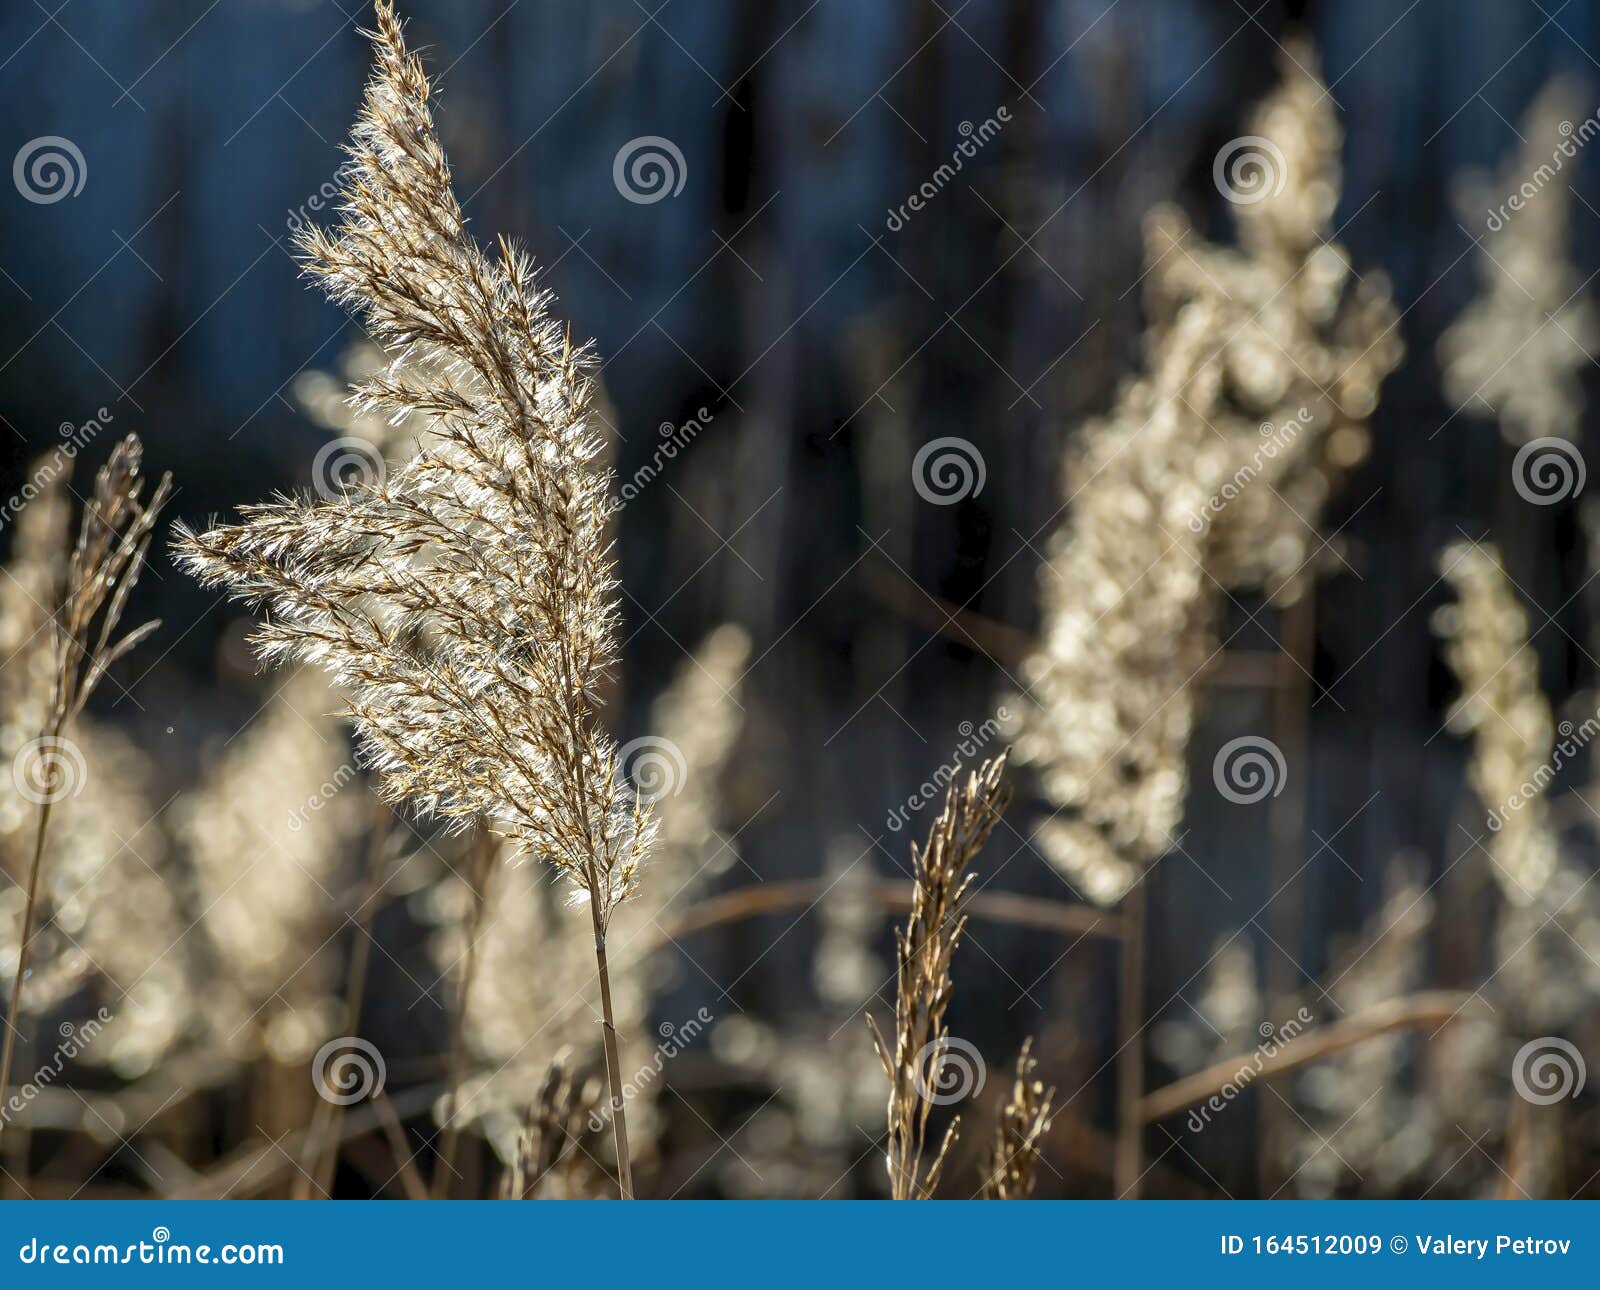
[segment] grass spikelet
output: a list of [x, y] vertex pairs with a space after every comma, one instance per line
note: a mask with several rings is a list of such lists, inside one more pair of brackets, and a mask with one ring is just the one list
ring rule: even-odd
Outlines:
[[959, 1117], [951, 1123], [932, 1159], [925, 1163], [927, 1125], [945, 1061], [949, 1036], [944, 1020], [952, 989], [951, 963], [966, 923], [962, 906], [974, 877], [966, 871], [1009, 803], [1010, 790], [1001, 784], [1007, 759], [1003, 753], [948, 789], [945, 803], [921, 850], [913, 849], [914, 889], [912, 910], [905, 929], [897, 929], [897, 992], [894, 1041], [891, 1046], [869, 1015], [872, 1038], [889, 1082], [887, 1163], [893, 1199], [931, 1199], [938, 1187], [944, 1163], [959, 1131]]
[[1032, 1076], [1038, 1062], [1032, 1057], [1031, 1037], [1019, 1053], [1013, 1083], [982, 1165], [984, 1179], [982, 1194], [986, 1200], [1028, 1200], [1035, 1190], [1042, 1143], [1050, 1128], [1055, 1091]]

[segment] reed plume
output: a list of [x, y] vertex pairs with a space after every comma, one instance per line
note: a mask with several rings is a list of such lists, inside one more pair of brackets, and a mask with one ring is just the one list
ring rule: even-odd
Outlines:
[[1552, 759], [1555, 731], [1551, 709], [1539, 686], [1537, 657], [1528, 642], [1528, 621], [1495, 547], [1463, 541], [1449, 546], [1440, 557], [1441, 572], [1457, 593], [1457, 603], [1436, 614], [1435, 627], [1446, 639], [1446, 657], [1462, 688], [1446, 719], [1452, 731], [1473, 736], [1469, 779], [1488, 815], [1486, 844], [1503, 894], [1516, 905], [1533, 903], [1558, 866], [1559, 851], [1543, 789], [1553, 775]]
[[1152, 354], [1152, 374], [1128, 387], [1111, 418], [1086, 427], [1081, 453], [1069, 471], [1073, 508], [1066, 525], [1051, 538], [1041, 582], [1043, 642], [1023, 666], [1029, 696], [1007, 704], [1019, 759], [1037, 766], [1044, 795], [1057, 809], [1035, 832], [1040, 851], [1093, 901], [1112, 905], [1136, 883], [1144, 865], [1165, 851], [1179, 822], [1187, 782], [1185, 754], [1195, 718], [1195, 679], [1216, 647], [1216, 600], [1204, 570], [1204, 539], [1186, 523], [1223, 477], [1227, 456], [1188, 409], [1213, 405], [1222, 373], [1212, 351], [1219, 315], [1205, 302], [1195, 302], [1181, 311]]
[[413, 415], [400, 422], [376, 408], [352, 403], [350, 393], [352, 385], [382, 374], [389, 363], [381, 349], [364, 338], [351, 344], [339, 357], [338, 372], [309, 369], [297, 375], [290, 388], [301, 411], [318, 426], [343, 438], [362, 440], [372, 448], [376, 457], [405, 461], [419, 448], [419, 433], [426, 433], [427, 419]]
[[975, 876], [965, 870], [986, 841], [1011, 798], [1002, 781], [1008, 754], [985, 762], [962, 783], [950, 785], [942, 809], [921, 849], [913, 848], [913, 905], [905, 929], [896, 929], [897, 987], [894, 1040], [891, 1046], [870, 1014], [867, 1020], [880, 1061], [890, 1084], [886, 1161], [894, 1200], [933, 1198], [948, 1154], [959, 1133], [959, 1116], [949, 1125], [933, 1158], [925, 1164], [927, 1124], [948, 1064], [949, 1033], [944, 1020], [952, 989], [951, 963], [965, 926], [964, 901]]
[[1150, 1027], [1150, 1050], [1161, 1062], [1184, 1075], [1198, 1070], [1228, 1054], [1246, 1050], [1259, 1042], [1258, 1023], [1264, 1019], [1263, 1002], [1252, 948], [1235, 936], [1219, 936], [1211, 949], [1197, 998], [1175, 1000], [1164, 1017]]
[[[612, 993], [625, 1069], [648, 1059], [636, 1028], [646, 1019], [666, 956], [653, 951], [664, 926], [737, 856], [732, 844], [721, 833], [721, 785], [745, 722], [740, 698], [751, 645], [743, 629], [726, 623], [707, 635], [651, 707], [651, 727], [656, 733], [629, 745], [641, 781], [660, 771], [660, 780], [650, 785], [658, 831], [651, 857], [651, 881], [618, 909], [608, 928]], [[544, 1077], [547, 1052], [569, 1047], [576, 1070], [594, 1053], [592, 1020], [598, 1009], [591, 946], [561, 912], [537, 872], [498, 864], [491, 872], [476, 939], [474, 978], [466, 997], [465, 1041], [477, 1068], [461, 1098], [462, 1111], [481, 1121], [506, 1156], [514, 1147], [513, 1121]], [[442, 928], [432, 945], [440, 969], [460, 979], [467, 957], [467, 894], [457, 876], [443, 878], [430, 897]], [[631, 1129], [637, 1154], [650, 1134], [650, 1111], [636, 1099]]]
[[588, 905], [598, 972], [623, 1194], [632, 1195], [605, 950], [610, 913], [634, 891], [655, 831], [649, 810], [619, 775], [616, 743], [595, 718], [594, 699], [617, 653], [616, 583], [604, 532], [612, 506], [610, 473], [595, 464], [602, 443], [591, 421], [587, 356], [549, 316], [529, 259], [503, 239], [492, 257], [467, 236], [429, 104], [430, 85], [388, 0], [378, 0], [374, 71], [349, 144], [341, 222], [332, 232], [308, 226], [297, 237], [309, 274], [358, 316], [391, 361], [384, 370], [354, 383], [356, 403], [397, 417], [424, 416], [430, 432], [410, 460], [324, 504], [287, 498], [246, 510], [246, 523], [180, 536], [180, 559], [202, 580], [272, 609], [255, 638], [266, 659], [297, 658], [326, 668], [342, 691], [365, 755], [387, 795], [462, 826], [482, 821], [521, 852], [546, 858]]
[[[1570, 258], [1569, 224], [1573, 198], [1569, 160], [1575, 158], [1592, 125], [1574, 140], [1571, 119], [1582, 115], [1583, 97], [1574, 85], [1558, 78], [1546, 86], [1530, 106], [1518, 132], [1524, 143], [1492, 182], [1474, 176], [1461, 184], [1457, 204], [1462, 222], [1471, 229], [1485, 223], [1476, 257], [1481, 285], [1479, 293], [1441, 338], [1437, 347], [1445, 392], [1461, 412], [1496, 416], [1504, 439], [1516, 445], [1542, 437], [1577, 438], [1584, 404], [1583, 378], [1600, 349], [1600, 316], [1582, 289], [1587, 283]], [[1521, 193], [1524, 203], [1513, 210], [1503, 205], [1508, 195]]]
[[1358, 280], [1330, 224], [1339, 193], [1339, 127], [1310, 50], [1299, 46], [1283, 58], [1283, 83], [1253, 114], [1249, 128], [1276, 148], [1262, 195], [1234, 205], [1240, 247], [1211, 246], [1174, 207], [1154, 210], [1146, 224], [1147, 372], [1123, 389], [1110, 415], [1087, 426], [1066, 473], [1067, 518], [1049, 540], [1041, 581], [1042, 644], [1022, 665], [1028, 696], [1009, 705], [1018, 758], [1035, 766], [1054, 814], [1037, 829], [1037, 842], [1048, 859], [1097, 903], [1115, 904], [1171, 845], [1188, 785], [1186, 752], [1197, 714], [1196, 682], [1220, 648], [1218, 618], [1225, 590], [1258, 590], [1278, 604], [1296, 599], [1314, 570], [1318, 518], [1337, 481], [1368, 450], [1365, 426], [1382, 379], [1400, 360], [1395, 310], [1381, 274]]
[[21, 1020], [22, 991], [29, 971], [52, 806], [74, 790], [76, 749], [64, 737], [111, 666], [157, 629], [159, 622], [153, 619], [118, 636], [121, 619], [144, 563], [156, 518], [170, 491], [170, 476], [163, 476], [145, 501], [141, 442], [131, 434], [114, 446], [107, 463], [98, 471], [64, 575], [61, 599], [50, 619], [54, 663], [51, 696], [38, 739], [23, 749], [13, 766], [14, 780], [39, 803], [31, 860], [28, 866], [16, 961], [0, 1058], [0, 1095], [7, 1089]]

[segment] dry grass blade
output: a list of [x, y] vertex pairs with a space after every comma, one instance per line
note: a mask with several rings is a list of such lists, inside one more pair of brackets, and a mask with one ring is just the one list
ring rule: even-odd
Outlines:
[[983, 1163], [984, 1180], [982, 1194], [985, 1199], [1018, 1200], [1031, 1198], [1035, 1188], [1042, 1144], [1050, 1129], [1055, 1091], [1032, 1077], [1038, 1062], [1032, 1057], [1032, 1038], [1025, 1043], [1018, 1057], [1014, 1082]]
[[154, 619], [117, 637], [122, 614], [144, 563], [156, 518], [170, 491], [170, 476], [163, 475], [147, 501], [142, 500], [146, 479], [142, 472], [142, 444], [131, 434], [117, 444], [96, 479], [68, 565], [61, 605], [52, 618], [55, 664], [52, 699], [43, 730], [31, 753], [38, 763], [26, 773], [38, 789], [39, 811], [31, 864], [29, 868], [16, 972], [13, 980], [0, 1065], [0, 1096], [8, 1088], [17, 1035], [21, 1025], [20, 1004], [35, 928], [40, 880], [52, 804], [69, 789], [59, 747], [64, 730], [80, 713], [111, 665], [160, 626]]
[[951, 1124], [931, 1161], [924, 1165], [927, 1124], [946, 1064], [949, 1036], [944, 1020], [952, 989], [951, 962], [965, 925], [964, 901], [973, 878], [965, 870], [985, 842], [1010, 799], [1010, 790], [1001, 785], [1007, 757], [1003, 754], [949, 789], [943, 808], [921, 850], [913, 852], [914, 886], [912, 910], [905, 929], [897, 929], [897, 990], [895, 1035], [892, 1048], [869, 1016], [873, 1040], [889, 1081], [887, 1165], [894, 1199], [928, 1199], [935, 1193], [948, 1151], [956, 1139], [960, 1118]]
[[295, 658], [324, 667], [341, 688], [365, 754], [387, 794], [464, 827], [485, 824], [520, 852], [547, 859], [590, 910], [623, 1195], [631, 1183], [605, 944], [610, 914], [633, 890], [656, 831], [652, 817], [619, 771], [617, 745], [593, 711], [617, 652], [618, 607], [607, 531], [615, 507], [584, 354], [553, 319], [528, 259], [502, 240], [492, 256], [468, 237], [430, 108], [430, 86], [388, 0], [378, 0], [372, 76], [352, 135], [338, 227], [304, 229], [297, 238], [310, 275], [357, 315], [391, 362], [353, 385], [357, 406], [427, 426], [412, 456], [375, 483], [345, 490], [323, 504], [289, 499], [247, 509], [245, 524], [180, 535], [180, 561], [203, 580], [272, 609], [256, 640], [267, 659]]

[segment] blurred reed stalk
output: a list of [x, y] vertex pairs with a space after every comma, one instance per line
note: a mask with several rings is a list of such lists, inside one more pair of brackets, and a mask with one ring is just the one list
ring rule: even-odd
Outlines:
[[[1274, 896], [1267, 917], [1278, 953], [1268, 958], [1266, 1001], [1268, 1017], [1290, 1016], [1290, 1000], [1301, 986], [1297, 964], [1303, 917], [1303, 899], [1295, 882], [1306, 865], [1307, 790], [1310, 776], [1310, 729], [1316, 624], [1316, 581], [1309, 579], [1303, 593], [1279, 611], [1280, 639], [1269, 684], [1273, 740], [1289, 766], [1305, 767], [1304, 774], [1286, 775], [1282, 790], [1268, 801], [1269, 890]], [[1257, 1102], [1261, 1139], [1258, 1154], [1259, 1190], [1262, 1195], [1275, 1195], [1283, 1180], [1278, 1163], [1282, 1136], [1288, 1129], [1289, 1106], [1284, 1100], [1262, 1096]]]
[[468, 926], [464, 965], [460, 973], [448, 1047], [443, 1140], [438, 1168], [434, 1178], [432, 1192], [433, 1198], [442, 1199], [447, 1195], [458, 1149], [460, 1132], [459, 1101], [466, 1057], [465, 1030], [469, 999], [480, 959], [479, 949], [484, 925], [489, 874], [497, 855], [497, 841], [485, 830], [480, 830], [471, 847], [469, 885], [472, 909]]
[[[21, 1005], [34, 934], [46, 838], [54, 802], [76, 789], [67, 779], [72, 770], [61, 749], [64, 732], [81, 712], [108, 669], [159, 627], [159, 620], [151, 620], [112, 640], [145, 560], [156, 517], [170, 494], [170, 475], [162, 476], [147, 502], [143, 501], [142, 446], [136, 435], [129, 435], [115, 446], [108, 461], [97, 474], [68, 566], [62, 603], [52, 618], [55, 654], [53, 691], [49, 714], [26, 769], [39, 794], [39, 811], [28, 875], [17, 966], [11, 989], [3, 1047], [0, 1051], [0, 1099], [8, 1089], [18, 1034], [22, 1028]], [[17, 1178], [25, 1178], [26, 1162], [23, 1158]], [[7, 1126], [0, 1116], [0, 1135]]]
[[1120, 906], [1122, 936], [1119, 943], [1119, 978], [1117, 1076], [1117, 1113], [1113, 1181], [1117, 1199], [1137, 1199], [1143, 1174], [1143, 1123], [1137, 1112], [1144, 1085], [1144, 967], [1145, 953], [1146, 883], [1142, 877], [1123, 899]]
[[[375, 798], [366, 861], [365, 888], [356, 915], [351, 964], [345, 992], [344, 1019], [352, 1033], [358, 1032], [372, 941], [371, 926], [376, 910], [391, 815], [388, 804]], [[307, 1167], [303, 1165], [295, 1185], [295, 1199], [309, 1199], [313, 1185], [323, 1196], [330, 1198], [340, 1145], [339, 1129], [345, 1111], [344, 1103], [321, 1099], [307, 1142]], [[414, 1169], [409, 1154], [397, 1158], [397, 1167]]]

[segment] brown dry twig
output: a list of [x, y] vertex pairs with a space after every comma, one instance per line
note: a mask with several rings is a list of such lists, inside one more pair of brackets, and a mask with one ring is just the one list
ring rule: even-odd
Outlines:
[[[679, 940], [722, 925], [793, 909], [809, 910], [826, 896], [831, 882], [826, 879], [748, 885], [718, 894], [686, 909], [657, 933], [651, 948], [663, 948]], [[965, 911], [972, 917], [1078, 937], [1117, 938], [1121, 924], [1117, 913], [1092, 906], [1013, 892], [982, 891], [969, 896]], [[908, 912], [913, 906], [916, 886], [908, 882], [874, 884], [867, 893], [878, 908], [892, 912]]]
[[1323, 1059], [1392, 1031], [1425, 1026], [1443, 1027], [1470, 1014], [1475, 995], [1438, 989], [1389, 1000], [1329, 1025], [1300, 1034], [1268, 1056], [1237, 1055], [1215, 1063], [1176, 1082], [1143, 1096], [1139, 1106], [1141, 1120], [1151, 1124], [1197, 1103], [1239, 1081], [1242, 1069], [1251, 1068], [1254, 1079], [1267, 1079]]

